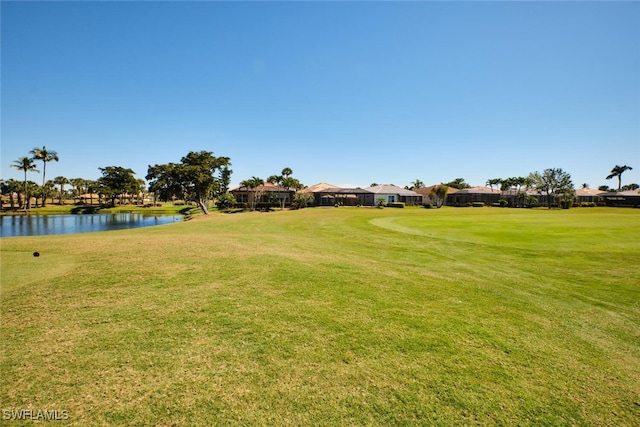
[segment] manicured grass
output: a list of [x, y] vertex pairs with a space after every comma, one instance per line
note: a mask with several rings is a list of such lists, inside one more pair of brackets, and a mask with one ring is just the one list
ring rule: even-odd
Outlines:
[[172, 225], [101, 233], [1, 239], [1, 409], [68, 410], [71, 425], [636, 425], [640, 418], [640, 210], [596, 208], [561, 211], [502, 209], [415, 209], [319, 208], [269, 213], [215, 214]]

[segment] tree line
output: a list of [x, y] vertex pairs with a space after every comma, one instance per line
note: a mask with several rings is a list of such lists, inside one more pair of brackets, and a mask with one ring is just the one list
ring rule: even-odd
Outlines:
[[[136, 203], [143, 200], [147, 190], [153, 194], [154, 201], [176, 199], [195, 202], [206, 215], [209, 202], [215, 199], [220, 207], [230, 207], [237, 203], [229, 191], [232, 170], [230, 157], [217, 157], [210, 151], [190, 152], [176, 163], [149, 165], [145, 178], [148, 183], [141, 179], [136, 179], [134, 170], [118, 166], [100, 167], [101, 177], [94, 181], [79, 178], [69, 179], [60, 175], [51, 180], [46, 180], [47, 163], [60, 161], [58, 153], [43, 146], [29, 151], [30, 156], [19, 157], [10, 166], [24, 172], [24, 181], [20, 183], [12, 179], [0, 182], [2, 194], [17, 194], [19, 207], [29, 210], [31, 197], [40, 198], [42, 206], [46, 206], [47, 199], [58, 188], [58, 203], [64, 204], [65, 186], [71, 185], [74, 198], [80, 199], [84, 193], [89, 194], [91, 205], [93, 194], [98, 194], [98, 202], [103, 198], [109, 200], [111, 206], [115, 206], [117, 198], [122, 203], [125, 196], [136, 199]], [[573, 197], [575, 191], [570, 174], [559, 168], [550, 168], [541, 172], [532, 172], [526, 177], [494, 178], [486, 180], [486, 186], [495, 187], [503, 192], [515, 193], [516, 202], [525, 205], [527, 196], [525, 189], [535, 189], [541, 194], [546, 194], [549, 205], [552, 196], [568, 200]], [[285, 193], [304, 188], [303, 184], [292, 176], [292, 170], [286, 166], [280, 174], [272, 175], [265, 180], [255, 176], [240, 182], [252, 195], [252, 204], [260, 200], [266, 182], [276, 185]], [[430, 194], [439, 208], [443, 204], [449, 187], [460, 189], [471, 187], [463, 178], [457, 178], [449, 182], [434, 186]], [[622, 187], [622, 173], [634, 169], [627, 165], [615, 165], [606, 179], [618, 178], [617, 191], [635, 190], [640, 186], [634, 183]], [[35, 161], [42, 161], [42, 186], [28, 180], [28, 173], [33, 172], [39, 173]], [[424, 183], [417, 178], [407, 189], [413, 190], [424, 187]], [[599, 186], [600, 191], [616, 191], [606, 186]], [[280, 208], [284, 208], [285, 198], [279, 197]], [[11, 208], [15, 208], [13, 197], [9, 197]], [[589, 187], [585, 182], [582, 187]]]

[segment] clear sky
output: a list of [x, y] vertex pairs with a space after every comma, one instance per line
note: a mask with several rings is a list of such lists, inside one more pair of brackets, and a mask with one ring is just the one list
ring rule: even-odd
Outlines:
[[[405, 186], [418, 179], [429, 185], [461, 177], [473, 185], [482, 185], [490, 178], [525, 176], [532, 171], [559, 166], [571, 174], [575, 184], [618, 186], [616, 180], [604, 180], [613, 166], [626, 164], [635, 168], [623, 174], [623, 184], [640, 181], [640, 2], [21, 2], [1, 1], [1, 177], [22, 180], [23, 174], [8, 165], [37, 146], [57, 151], [61, 160], [47, 165], [47, 178], [58, 176], [98, 179], [100, 166], [121, 166], [133, 169], [143, 179], [150, 164], [177, 162], [190, 151], [206, 150], [232, 159], [232, 185], [255, 175], [264, 179], [290, 166], [295, 177], [308, 186], [324, 181], [339, 186], [368, 186], [374, 182]], [[42, 175], [30, 174], [30, 179], [40, 183]]]

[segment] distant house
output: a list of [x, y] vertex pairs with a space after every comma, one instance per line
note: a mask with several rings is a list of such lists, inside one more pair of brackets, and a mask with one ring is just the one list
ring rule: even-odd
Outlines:
[[306, 187], [303, 189], [299, 190], [299, 193], [313, 193], [327, 189], [331, 189], [340, 188], [340, 187], [330, 184], [322, 182], [311, 186]]
[[[276, 206], [281, 203], [284, 198], [284, 206], [290, 205], [295, 194], [294, 190], [289, 189], [266, 182], [255, 189], [251, 189], [245, 186], [236, 187], [230, 190], [230, 193], [234, 196], [237, 206], [242, 206], [246, 204], [253, 205], [258, 208]], [[258, 197], [258, 200], [253, 201], [254, 195]]]
[[627, 206], [640, 207], [640, 190], [629, 190], [631, 191], [613, 192], [608, 192], [599, 194], [599, 196], [604, 202], [608, 206]]
[[447, 204], [454, 206], [468, 205], [475, 202], [482, 202], [487, 205], [491, 205], [498, 202], [502, 194], [499, 190], [495, 190], [488, 187], [477, 186], [458, 190], [458, 191], [447, 196]]
[[581, 188], [576, 190], [575, 194], [577, 203], [590, 202], [597, 203], [601, 201], [601, 195], [606, 193], [600, 190], [588, 188]]
[[374, 206], [374, 194], [367, 190], [359, 188], [337, 188], [322, 190], [315, 193], [315, 204], [319, 206], [335, 205], [342, 206]]
[[313, 206], [373, 206], [375, 202], [373, 193], [361, 188], [341, 188], [330, 184], [321, 183], [308, 187], [299, 192], [313, 195]]
[[410, 190], [405, 189], [394, 185], [378, 185], [364, 189], [373, 193], [374, 193], [375, 203], [377, 203], [378, 199], [384, 199], [385, 203], [403, 202], [407, 205], [422, 205], [422, 195]]
[[[423, 187], [413, 190], [415, 192], [422, 196], [422, 203], [420, 204], [427, 205], [435, 205], [436, 201], [431, 197], [431, 191], [438, 185], [431, 185], [433, 186]], [[455, 193], [459, 190], [452, 187], [448, 187], [447, 196]], [[445, 203], [446, 205], [446, 200]]]
[[95, 202], [94, 201], [99, 204], [100, 202], [100, 195], [96, 193], [86, 193], [81, 195], [80, 195], [76, 198], [83, 204], [92, 204]]

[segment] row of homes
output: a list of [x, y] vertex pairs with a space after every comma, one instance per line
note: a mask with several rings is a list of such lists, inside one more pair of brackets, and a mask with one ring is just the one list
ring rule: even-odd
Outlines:
[[[447, 197], [447, 204], [455, 206], [466, 205], [477, 202], [481, 202], [487, 205], [492, 205], [498, 203], [500, 199], [504, 199], [508, 201], [510, 205], [517, 205], [521, 203], [518, 198], [521, 192], [527, 197], [533, 197], [541, 205], [547, 204], [547, 196], [536, 191], [528, 189], [503, 191], [486, 187], [473, 187], [459, 190], [451, 189]], [[608, 206], [640, 206], [640, 191], [636, 190], [620, 192], [604, 192], [600, 190], [588, 188], [575, 189], [575, 202], [579, 204], [584, 203], [597, 203], [604, 204]]]
[[[381, 199], [385, 204], [399, 202], [409, 206], [418, 205], [435, 204], [430, 195], [434, 186], [421, 188], [412, 191], [393, 185], [378, 185], [365, 188], [344, 188], [325, 183], [320, 183], [305, 188], [299, 192], [309, 195], [309, 204], [315, 206], [376, 206]], [[486, 187], [475, 187], [458, 190], [450, 187], [446, 199], [446, 204], [455, 206], [468, 205], [474, 203], [481, 202], [487, 205], [492, 205], [505, 198], [512, 205], [517, 205], [517, 192], [513, 190], [503, 191]], [[265, 183], [260, 187], [253, 189], [241, 186], [230, 190], [239, 205], [254, 203], [253, 196], [259, 197], [258, 204], [281, 203], [284, 199], [284, 205], [290, 205], [296, 194], [294, 190], [287, 189], [270, 183]], [[614, 206], [640, 206], [640, 192], [637, 190], [621, 192], [604, 192], [594, 189], [585, 188], [576, 190], [576, 203], [586, 202], [603, 203]], [[528, 196], [535, 197], [539, 204], [546, 205], [546, 196], [532, 190], [521, 190]]]
[[[309, 195], [309, 204], [315, 206], [376, 206], [381, 199], [386, 203], [402, 202], [408, 205], [423, 205], [423, 195], [392, 185], [380, 185], [364, 188], [344, 188], [325, 183], [320, 183], [300, 190], [301, 193]], [[265, 183], [261, 186], [253, 189], [242, 186], [234, 188], [230, 190], [239, 205], [254, 203], [253, 197], [260, 197], [259, 203], [280, 202], [284, 199], [286, 205], [291, 204], [296, 192], [270, 183]]]

